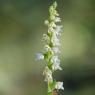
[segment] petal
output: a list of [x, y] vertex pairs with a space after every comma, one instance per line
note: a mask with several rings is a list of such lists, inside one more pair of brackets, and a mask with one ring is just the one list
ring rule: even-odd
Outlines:
[[43, 60], [44, 59], [44, 55], [41, 53], [37, 53], [36, 55], [36, 59], [39, 60]]

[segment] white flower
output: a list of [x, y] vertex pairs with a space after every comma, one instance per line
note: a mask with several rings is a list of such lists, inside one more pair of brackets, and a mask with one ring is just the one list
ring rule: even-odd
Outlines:
[[54, 53], [60, 53], [60, 51], [58, 47], [53, 47], [52, 49]]
[[63, 83], [64, 82], [57, 82], [55, 86], [56, 87], [54, 88], [59, 90], [60, 89], [64, 90]]
[[36, 55], [36, 59], [39, 60], [43, 60], [44, 59], [44, 55], [41, 53], [37, 53]]
[[49, 27], [56, 27], [56, 24], [53, 22], [52, 21], [49, 25]]
[[52, 65], [52, 69], [55, 70], [62, 70], [62, 68], [61, 68], [59, 63], [56, 63]]
[[53, 80], [52, 75], [52, 71], [46, 66], [44, 71], [43, 74], [45, 77], [45, 81], [52, 82]]
[[54, 28], [52, 27], [51, 26], [48, 30], [48, 32], [54, 32]]
[[60, 32], [61, 32], [63, 26], [61, 25], [57, 25], [55, 29], [55, 31]]
[[62, 70], [62, 68], [60, 66], [60, 59], [59, 61], [58, 56], [53, 56], [51, 60], [51, 61], [53, 64], [52, 65], [52, 69], [55, 70]]
[[44, 49], [46, 53], [47, 52], [52, 50], [51, 49], [49, 45], [45, 45]]
[[57, 36], [55, 35], [54, 34], [51, 40], [54, 46], [60, 46], [60, 42]]
[[49, 38], [47, 34], [43, 34], [43, 40], [49, 40]]
[[48, 35], [47, 34], [43, 34], [43, 39], [42, 40], [47, 42], [45, 43], [49, 43], [50, 41], [50, 39]]
[[55, 22], [61, 22], [61, 19], [58, 17], [56, 17], [55, 20]]
[[55, 29], [55, 31], [57, 36], [61, 36], [61, 33], [60, 33], [62, 30], [62, 26], [61, 25], [57, 25]]
[[47, 21], [46, 19], [44, 23], [46, 24], [44, 25], [46, 25], [50, 24], [49, 23], [48, 19]]
[[58, 56], [53, 56], [51, 60], [53, 63], [60, 63], [60, 58], [59, 60]]

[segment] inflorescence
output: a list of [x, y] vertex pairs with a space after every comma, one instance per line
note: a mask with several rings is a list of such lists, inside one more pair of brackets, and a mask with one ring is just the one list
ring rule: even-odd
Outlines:
[[60, 52], [59, 48], [60, 44], [60, 39], [62, 28], [62, 27], [59, 23], [61, 22], [61, 18], [60, 18], [58, 13], [56, 9], [57, 7], [57, 2], [55, 2], [50, 6], [49, 11], [50, 14], [48, 20], [45, 20], [45, 25], [49, 26], [48, 27], [48, 32], [45, 34], [43, 34], [43, 39], [45, 42], [45, 44], [43, 52], [37, 54], [37, 59], [40, 60], [44, 60], [46, 61], [46, 65], [44, 71], [43, 70], [43, 74], [45, 77], [45, 81], [47, 82], [48, 88], [48, 95], [52, 95], [52, 93], [54, 90], [58, 90], [60, 89], [64, 90], [63, 83], [63, 82], [58, 81], [58, 82], [54, 79], [53, 78], [53, 73], [57, 70], [62, 70], [62, 68], [60, 66], [60, 60], [58, 56], [58, 55]]

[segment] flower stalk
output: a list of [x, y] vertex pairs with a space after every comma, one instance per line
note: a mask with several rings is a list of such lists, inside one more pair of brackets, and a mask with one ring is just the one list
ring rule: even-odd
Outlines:
[[38, 53], [37, 55], [37, 59], [40, 60], [44, 60], [46, 61], [46, 65], [44, 70], [43, 73], [44, 77], [45, 75], [45, 80], [47, 84], [48, 88], [48, 92], [47, 95], [58, 95], [56, 94], [55, 94], [59, 89], [64, 90], [63, 84], [64, 83], [59, 81], [57, 82], [53, 77], [53, 73], [57, 70], [62, 70], [62, 68], [60, 66], [60, 60], [58, 56], [58, 55], [60, 52], [59, 48], [60, 44], [60, 39], [62, 28], [61, 24], [60, 26], [61, 18], [60, 19], [59, 15], [56, 9], [57, 7], [57, 2], [55, 1], [49, 8], [49, 15], [50, 13], [48, 20], [45, 20], [45, 24], [47, 25], [48, 29], [47, 33], [45, 34], [43, 34], [43, 39], [45, 42], [44, 51], [42, 53]]

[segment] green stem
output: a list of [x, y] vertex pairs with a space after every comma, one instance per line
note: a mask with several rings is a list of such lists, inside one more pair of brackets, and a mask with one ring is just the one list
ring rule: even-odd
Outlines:
[[47, 86], [48, 84], [48, 95], [52, 95], [52, 93], [50, 85], [51, 83], [48, 82]]

